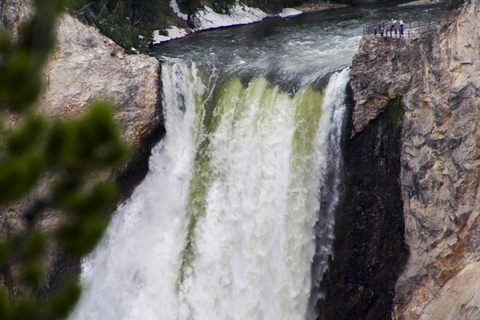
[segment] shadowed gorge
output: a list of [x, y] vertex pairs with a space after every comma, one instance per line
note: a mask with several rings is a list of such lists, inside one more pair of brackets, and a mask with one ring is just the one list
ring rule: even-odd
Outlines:
[[395, 292], [394, 287], [408, 257], [408, 249], [405, 243], [404, 232], [403, 208], [400, 185], [400, 152], [403, 111], [400, 97], [391, 102], [384, 112], [369, 124], [364, 130], [347, 141], [345, 158], [347, 175], [345, 205], [336, 217], [334, 257], [327, 283], [327, 290], [325, 319], [389, 319], [393, 309], [392, 303]]

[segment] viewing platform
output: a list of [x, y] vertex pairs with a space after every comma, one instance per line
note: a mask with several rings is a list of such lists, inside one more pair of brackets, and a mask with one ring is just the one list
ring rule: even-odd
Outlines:
[[374, 37], [383, 37], [414, 40], [420, 37], [424, 33], [438, 29], [442, 25], [448, 24], [449, 21], [453, 21], [454, 15], [450, 14], [446, 14], [436, 19], [417, 20], [415, 21], [403, 22], [403, 33], [399, 21], [395, 21], [396, 33], [392, 26], [392, 21], [383, 21], [376, 24], [363, 27], [363, 36]]

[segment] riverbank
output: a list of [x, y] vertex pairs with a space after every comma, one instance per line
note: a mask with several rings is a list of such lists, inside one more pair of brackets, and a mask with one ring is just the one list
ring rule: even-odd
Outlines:
[[319, 3], [315, 4], [309, 3], [305, 3], [298, 7], [296, 7], [293, 9], [303, 12], [301, 13], [314, 12], [326, 10], [340, 8], [348, 7], [348, 5], [344, 4], [339, 4]]
[[[347, 5], [339, 4], [328, 4], [324, 3], [314, 4], [310, 4], [306, 3], [301, 6], [293, 8], [284, 8], [279, 14], [269, 14], [257, 8], [252, 8], [238, 3], [231, 8], [229, 14], [221, 14], [214, 12], [212, 8], [205, 6], [203, 10], [199, 11], [196, 17], [197, 27], [193, 29], [187, 28], [180, 28], [177, 26], [172, 26], [166, 30], [166, 34], [160, 34], [160, 30], [155, 30], [153, 44], [158, 45], [163, 42], [188, 36], [196, 32], [212, 29], [248, 24], [259, 22], [268, 17], [278, 17], [285, 18], [299, 15], [303, 13], [320, 11], [332, 9], [348, 7]], [[172, 0], [170, 6], [178, 18], [187, 21], [187, 15], [181, 13], [176, 0]]]
[[420, 0], [418, 1], [414, 1], [398, 5], [399, 7], [418, 6], [425, 6], [438, 4], [442, 3], [446, 3], [446, 1], [444, 0]]
[[[233, 26], [249, 24], [259, 22], [268, 17], [278, 17], [285, 18], [307, 13], [350, 7], [345, 4], [319, 3], [305, 3], [300, 6], [293, 8], [284, 8], [279, 14], [269, 14], [257, 8], [249, 7], [238, 3], [231, 8], [229, 14], [222, 14], [214, 12], [213, 9], [207, 6], [197, 14], [196, 19], [197, 27], [193, 29], [187, 27], [183, 28], [179, 26], [171, 26], [161, 34], [159, 30], [154, 31], [154, 37], [153, 44], [158, 45], [164, 42], [193, 35], [198, 32], [211, 29], [228, 27]], [[432, 5], [444, 2], [446, 0], [422, 0], [404, 3], [399, 5], [399, 7]], [[170, 7], [174, 12], [177, 18], [187, 22], [187, 15], [181, 12], [176, 0], [171, 0]]]
[[[187, 28], [180, 28], [176, 26], [172, 26], [166, 30], [167, 35], [162, 35], [159, 30], [154, 31], [154, 39], [153, 44], [156, 45], [160, 44], [160, 43], [187, 36], [193, 33], [205, 30], [224, 27], [254, 23], [263, 20], [266, 16], [271, 16], [259, 9], [237, 4], [230, 9], [230, 14], [221, 14], [214, 12], [212, 8], [205, 6], [203, 10], [199, 11], [195, 18], [197, 27], [193, 29]], [[177, 3], [176, 0], [172, 0], [170, 5], [176, 16], [185, 21], [187, 21], [187, 15], [182, 13], [181, 12]], [[296, 14], [300, 14], [303, 12], [299, 12]]]

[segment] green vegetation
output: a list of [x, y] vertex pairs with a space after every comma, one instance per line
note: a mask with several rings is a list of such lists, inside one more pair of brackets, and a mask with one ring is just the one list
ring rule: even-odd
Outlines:
[[[144, 52], [153, 41], [153, 30], [159, 30], [164, 33], [174, 16], [173, 11], [170, 7], [170, 0], [72, 0], [71, 8], [74, 15], [99, 28], [102, 33], [126, 49], [127, 53]], [[198, 23], [196, 16], [204, 5], [210, 5], [216, 13], [229, 14], [231, 7], [235, 4], [235, 0], [215, 0], [211, 1], [189, 0], [177, 0], [181, 12], [187, 15], [187, 25], [191, 28], [195, 28]], [[271, 13], [279, 12], [282, 8], [299, 6], [310, 1], [300, 0], [244, 0], [239, 2], [252, 7], [256, 7]], [[342, 3], [355, 4], [357, 0], [333, 0], [332, 3]]]
[[[13, 42], [5, 32], [0, 35], [0, 112], [2, 116], [0, 127], [0, 203], [4, 215], [7, 209], [28, 196], [33, 198], [32, 190], [39, 185], [46, 185], [50, 188], [42, 195], [34, 197], [21, 216], [16, 218], [16, 225], [8, 229], [4, 224], [0, 241], [0, 320], [27, 319], [61, 319], [66, 317], [80, 295], [81, 287], [76, 279], [67, 280], [54, 292], [40, 292], [45, 283], [46, 276], [50, 271], [45, 262], [46, 250], [53, 247], [59, 248], [66, 255], [77, 258], [91, 251], [102, 235], [106, 225], [104, 213], [116, 199], [117, 185], [97, 178], [103, 173], [127, 158], [128, 151], [119, 138], [119, 131], [113, 121], [109, 103], [95, 102], [88, 113], [81, 118], [49, 120], [31, 107], [40, 92], [42, 67], [53, 45], [52, 29], [56, 18], [67, 4], [61, 0], [34, 0], [36, 16], [21, 29], [19, 41]], [[48, 232], [40, 226], [42, 215], [47, 211], [55, 213], [60, 223], [49, 226]], [[4, 122], [10, 117], [18, 119], [13, 128], [9, 128]]]
[[200, 1], [201, 0], [182, 0], [178, 2], [180, 10], [186, 14], [187, 14], [187, 23], [190, 28], [194, 28], [197, 24], [195, 20], [197, 20], [195, 18], [196, 14], [201, 6]]
[[71, 8], [76, 16], [98, 27], [102, 33], [111, 39], [131, 53], [135, 50], [142, 52], [146, 50], [153, 40], [153, 31], [156, 29], [165, 29], [166, 25], [165, 18], [171, 11], [168, 0], [72, 0]]
[[389, 101], [390, 112], [390, 116], [393, 126], [393, 138], [395, 139], [397, 135], [398, 131], [398, 129], [402, 124], [403, 117], [404, 113], [402, 101], [402, 96], [396, 96], [390, 103]]
[[235, 0], [217, 0], [212, 2], [212, 6], [214, 11], [221, 14], [230, 14], [230, 7], [234, 5], [235, 4]]

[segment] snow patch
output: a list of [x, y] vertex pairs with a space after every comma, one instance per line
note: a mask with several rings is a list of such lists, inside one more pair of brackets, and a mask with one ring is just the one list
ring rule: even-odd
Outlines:
[[421, 6], [432, 5], [441, 3], [446, 2], [443, 0], [421, 0], [417, 1], [414, 1], [405, 3], [398, 5], [398, 7], [402, 7], [417, 6]]
[[[238, 2], [230, 8], [230, 14], [220, 14], [215, 12], [210, 8], [206, 6], [196, 14], [196, 20], [197, 26], [193, 31], [198, 31], [216, 28], [247, 24], [258, 22], [262, 20], [269, 15], [261, 10], [256, 8], [251, 8]], [[156, 44], [185, 36], [188, 32], [186, 30], [175, 27], [171, 27], [168, 31], [168, 36], [160, 35], [158, 29], [154, 33], [154, 44]], [[170, 6], [177, 16], [186, 21], [188, 17], [187, 14], [181, 13], [178, 4], [176, 0], [171, 0]], [[278, 15], [282, 18], [301, 14], [303, 12], [290, 8], [286, 8]]]
[[303, 13], [304, 12], [291, 8], [284, 8], [280, 14], [278, 15], [283, 18], [293, 16], [299, 15]]
[[186, 14], [181, 13], [177, 2], [176, 0], [172, 0], [170, 3], [170, 6], [176, 15], [186, 21], [187, 21], [188, 15]]
[[197, 14], [198, 24], [197, 28], [194, 30], [197, 31], [215, 28], [254, 23], [263, 20], [267, 15], [266, 13], [259, 9], [249, 7], [240, 5], [238, 3], [230, 9], [230, 15], [216, 13], [210, 7], [206, 7]]
[[174, 39], [183, 37], [187, 35], [187, 31], [185, 29], [181, 29], [174, 26], [173, 26], [168, 29], [167, 30], [168, 35], [167, 36], [159, 34], [159, 30], [155, 30], [154, 33], [154, 38], [153, 40], [154, 44], [158, 44], [162, 42], [168, 41]]

